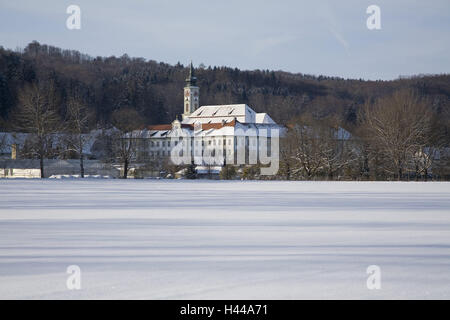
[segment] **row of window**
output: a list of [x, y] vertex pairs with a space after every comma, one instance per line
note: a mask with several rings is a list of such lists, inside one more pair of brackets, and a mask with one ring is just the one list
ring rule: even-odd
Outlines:
[[[213, 139], [209, 140], [201, 140], [201, 144], [203, 147], [206, 143], [209, 145], [227, 145], [227, 141], [229, 146], [233, 145], [232, 144], [232, 139]], [[171, 145], [171, 141], [161, 140], [163, 141], [150, 141], [150, 147], [170, 147]], [[248, 139], [248, 136], [245, 140], [245, 145], [249, 145], [256, 146], [257, 144], [257, 139], [253, 138]], [[241, 141], [243, 141], [241, 139], [237, 139], [237, 145], [242, 145]], [[195, 146], [199, 147], [199, 140], [194, 140], [195, 142]], [[174, 142], [175, 146], [179, 143], [176, 141]]]
[[[170, 140], [168, 141], [163, 140], [161, 141], [150, 141], [150, 147], [169, 147], [171, 146], [171, 142]], [[223, 141], [223, 145], [226, 145], [227, 140], [218, 139], [215, 139], [211, 140], [207, 140], [208, 145], [222, 145], [222, 141]], [[228, 145], [232, 146], [232, 139], [228, 139]], [[194, 140], [195, 142], [195, 146], [199, 146], [199, 140]], [[202, 146], [206, 145], [205, 144], [205, 140], [202, 140]], [[178, 143], [178, 141], [174, 141], [175, 147]]]
[[[171, 145], [171, 141], [167, 141], [163, 140], [164, 141], [150, 141], [150, 146], [153, 147], [160, 147], [160, 145], [163, 147], [165, 147], [167, 143], [167, 147], [170, 147]], [[175, 147], [178, 143], [178, 141], [175, 141]]]
[[[144, 157], [148, 155], [152, 157], [159, 156], [164, 156], [162, 157], [169, 156], [170, 156], [170, 151], [166, 151], [164, 150], [162, 151], [151, 151], [148, 153], [141, 153], [141, 156]], [[202, 151], [198, 150], [195, 150], [194, 155], [197, 156], [203, 156]], [[229, 148], [228, 152], [226, 148], [223, 153], [224, 157], [227, 153], [231, 154], [233, 153], [231, 148], [230, 150]], [[181, 154], [182, 156], [182, 152], [181, 150]], [[212, 156], [214, 156], [213, 154]]]

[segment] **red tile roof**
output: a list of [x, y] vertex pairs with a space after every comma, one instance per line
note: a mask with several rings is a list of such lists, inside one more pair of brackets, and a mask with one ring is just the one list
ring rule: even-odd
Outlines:
[[[236, 124], [237, 120], [235, 119], [231, 121], [226, 123], [206, 123], [202, 124], [202, 130], [217, 129], [228, 126], [234, 127]], [[159, 124], [155, 125], [151, 125], [147, 127], [150, 130], [162, 131], [163, 130], [171, 130], [172, 128], [172, 124]], [[187, 128], [191, 129], [195, 128], [193, 124], [181, 124], [182, 129], [183, 128]]]

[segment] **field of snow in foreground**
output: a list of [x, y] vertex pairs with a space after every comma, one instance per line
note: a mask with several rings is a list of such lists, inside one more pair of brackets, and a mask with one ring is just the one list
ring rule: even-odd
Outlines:
[[[0, 299], [94, 299], [112, 298], [155, 299], [332, 299], [427, 298], [450, 299], [450, 183], [263, 182], [177, 181], [137, 180], [71, 180], [0, 180]], [[366, 269], [369, 265], [378, 265], [381, 269], [381, 290], [368, 290]], [[68, 290], [66, 267], [77, 264], [81, 269], [81, 290]]]

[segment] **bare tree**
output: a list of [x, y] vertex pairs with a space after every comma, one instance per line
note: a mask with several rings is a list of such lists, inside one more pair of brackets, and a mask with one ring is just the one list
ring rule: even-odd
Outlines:
[[354, 142], [350, 140], [350, 134], [341, 128], [337, 119], [316, 120], [309, 116], [303, 116], [294, 120], [288, 127], [288, 131], [282, 143], [281, 156], [281, 163], [286, 177], [295, 176], [306, 179], [310, 179], [320, 177], [324, 177], [331, 180], [342, 173], [356, 162], [357, 157], [354, 146]]
[[356, 160], [356, 156], [351, 141], [347, 141], [347, 137], [338, 136], [343, 132], [341, 128], [323, 127], [319, 129], [317, 138], [320, 142], [319, 146], [319, 150], [324, 169], [328, 179], [333, 180], [334, 176], [345, 168], [351, 166]]
[[78, 93], [73, 93], [67, 100], [67, 124], [68, 130], [70, 134], [68, 141], [69, 145], [69, 150], [73, 150], [78, 154], [80, 162], [80, 174], [81, 178], [84, 178], [84, 146], [86, 142], [89, 138], [86, 134], [88, 130], [89, 121], [91, 117], [91, 114], [88, 110], [86, 105], [81, 97]]
[[[441, 155], [445, 153], [445, 150], [448, 145], [448, 136], [445, 124], [439, 116], [433, 116], [430, 129], [426, 138], [421, 141], [421, 143], [418, 143], [417, 149], [413, 155], [411, 161], [412, 171], [414, 172], [416, 181], [419, 180], [420, 176], [423, 176], [424, 180], [427, 181], [432, 168], [437, 164], [437, 159], [439, 159]], [[444, 121], [447, 119], [444, 115]]]
[[44, 165], [44, 158], [48, 156], [52, 147], [53, 135], [57, 132], [61, 125], [60, 117], [57, 111], [59, 101], [59, 97], [56, 92], [54, 83], [51, 81], [34, 83], [23, 87], [18, 96], [18, 104], [14, 113], [16, 129], [22, 132], [27, 132], [32, 135], [29, 141], [30, 152], [40, 160], [40, 168], [41, 178], [45, 178]]
[[7, 134], [5, 133], [0, 133], [0, 155], [2, 151], [3, 152], [7, 145]]
[[413, 168], [414, 172], [415, 180], [418, 181], [420, 176], [423, 175], [425, 181], [427, 181], [430, 170], [434, 164], [436, 159], [440, 154], [441, 149], [437, 147], [431, 146], [423, 147], [416, 151], [413, 155], [411, 161]]
[[377, 100], [372, 104], [366, 104], [365, 109], [364, 126], [367, 131], [373, 145], [390, 160], [390, 165], [384, 167], [385, 170], [397, 176], [398, 181], [402, 179], [408, 164], [409, 159], [424, 145], [426, 145], [430, 136], [431, 112], [427, 102], [419, 98], [412, 90], [401, 90], [388, 97], [383, 97]]
[[278, 177], [282, 177], [287, 180], [291, 180], [293, 178], [294, 161], [293, 157], [295, 148], [294, 141], [292, 135], [287, 135], [280, 140], [280, 153], [279, 151], [280, 159], [280, 166], [279, 170], [277, 174]]
[[112, 122], [117, 130], [113, 135], [113, 151], [116, 157], [123, 166], [123, 178], [126, 179], [128, 175], [129, 167], [133, 158], [136, 154], [138, 142], [142, 131], [142, 119], [136, 110], [129, 108], [123, 108], [125, 109], [120, 109], [114, 112], [112, 116]]
[[289, 130], [286, 137], [291, 148], [292, 153], [291, 157], [293, 161], [292, 167], [290, 170], [294, 176], [296, 175], [306, 179], [310, 179], [318, 175], [323, 168], [324, 164], [322, 158], [320, 146], [320, 142], [316, 134], [317, 133], [314, 127], [305, 125], [304, 123], [294, 123]]

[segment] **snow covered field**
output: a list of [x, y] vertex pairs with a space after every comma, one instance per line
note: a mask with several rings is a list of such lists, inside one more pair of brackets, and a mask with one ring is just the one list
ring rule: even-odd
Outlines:
[[[180, 299], [254, 299], [349, 298], [353, 299], [406, 298], [427, 298], [450, 299], [450, 183], [267, 182], [179, 181], [135, 180], [82, 180], [0, 180], [0, 299], [26, 298], [84, 299], [95, 298]], [[381, 290], [368, 290], [366, 286], [366, 267], [377, 264], [381, 269]], [[77, 264], [81, 269], [81, 290], [68, 290], [66, 267]]]

